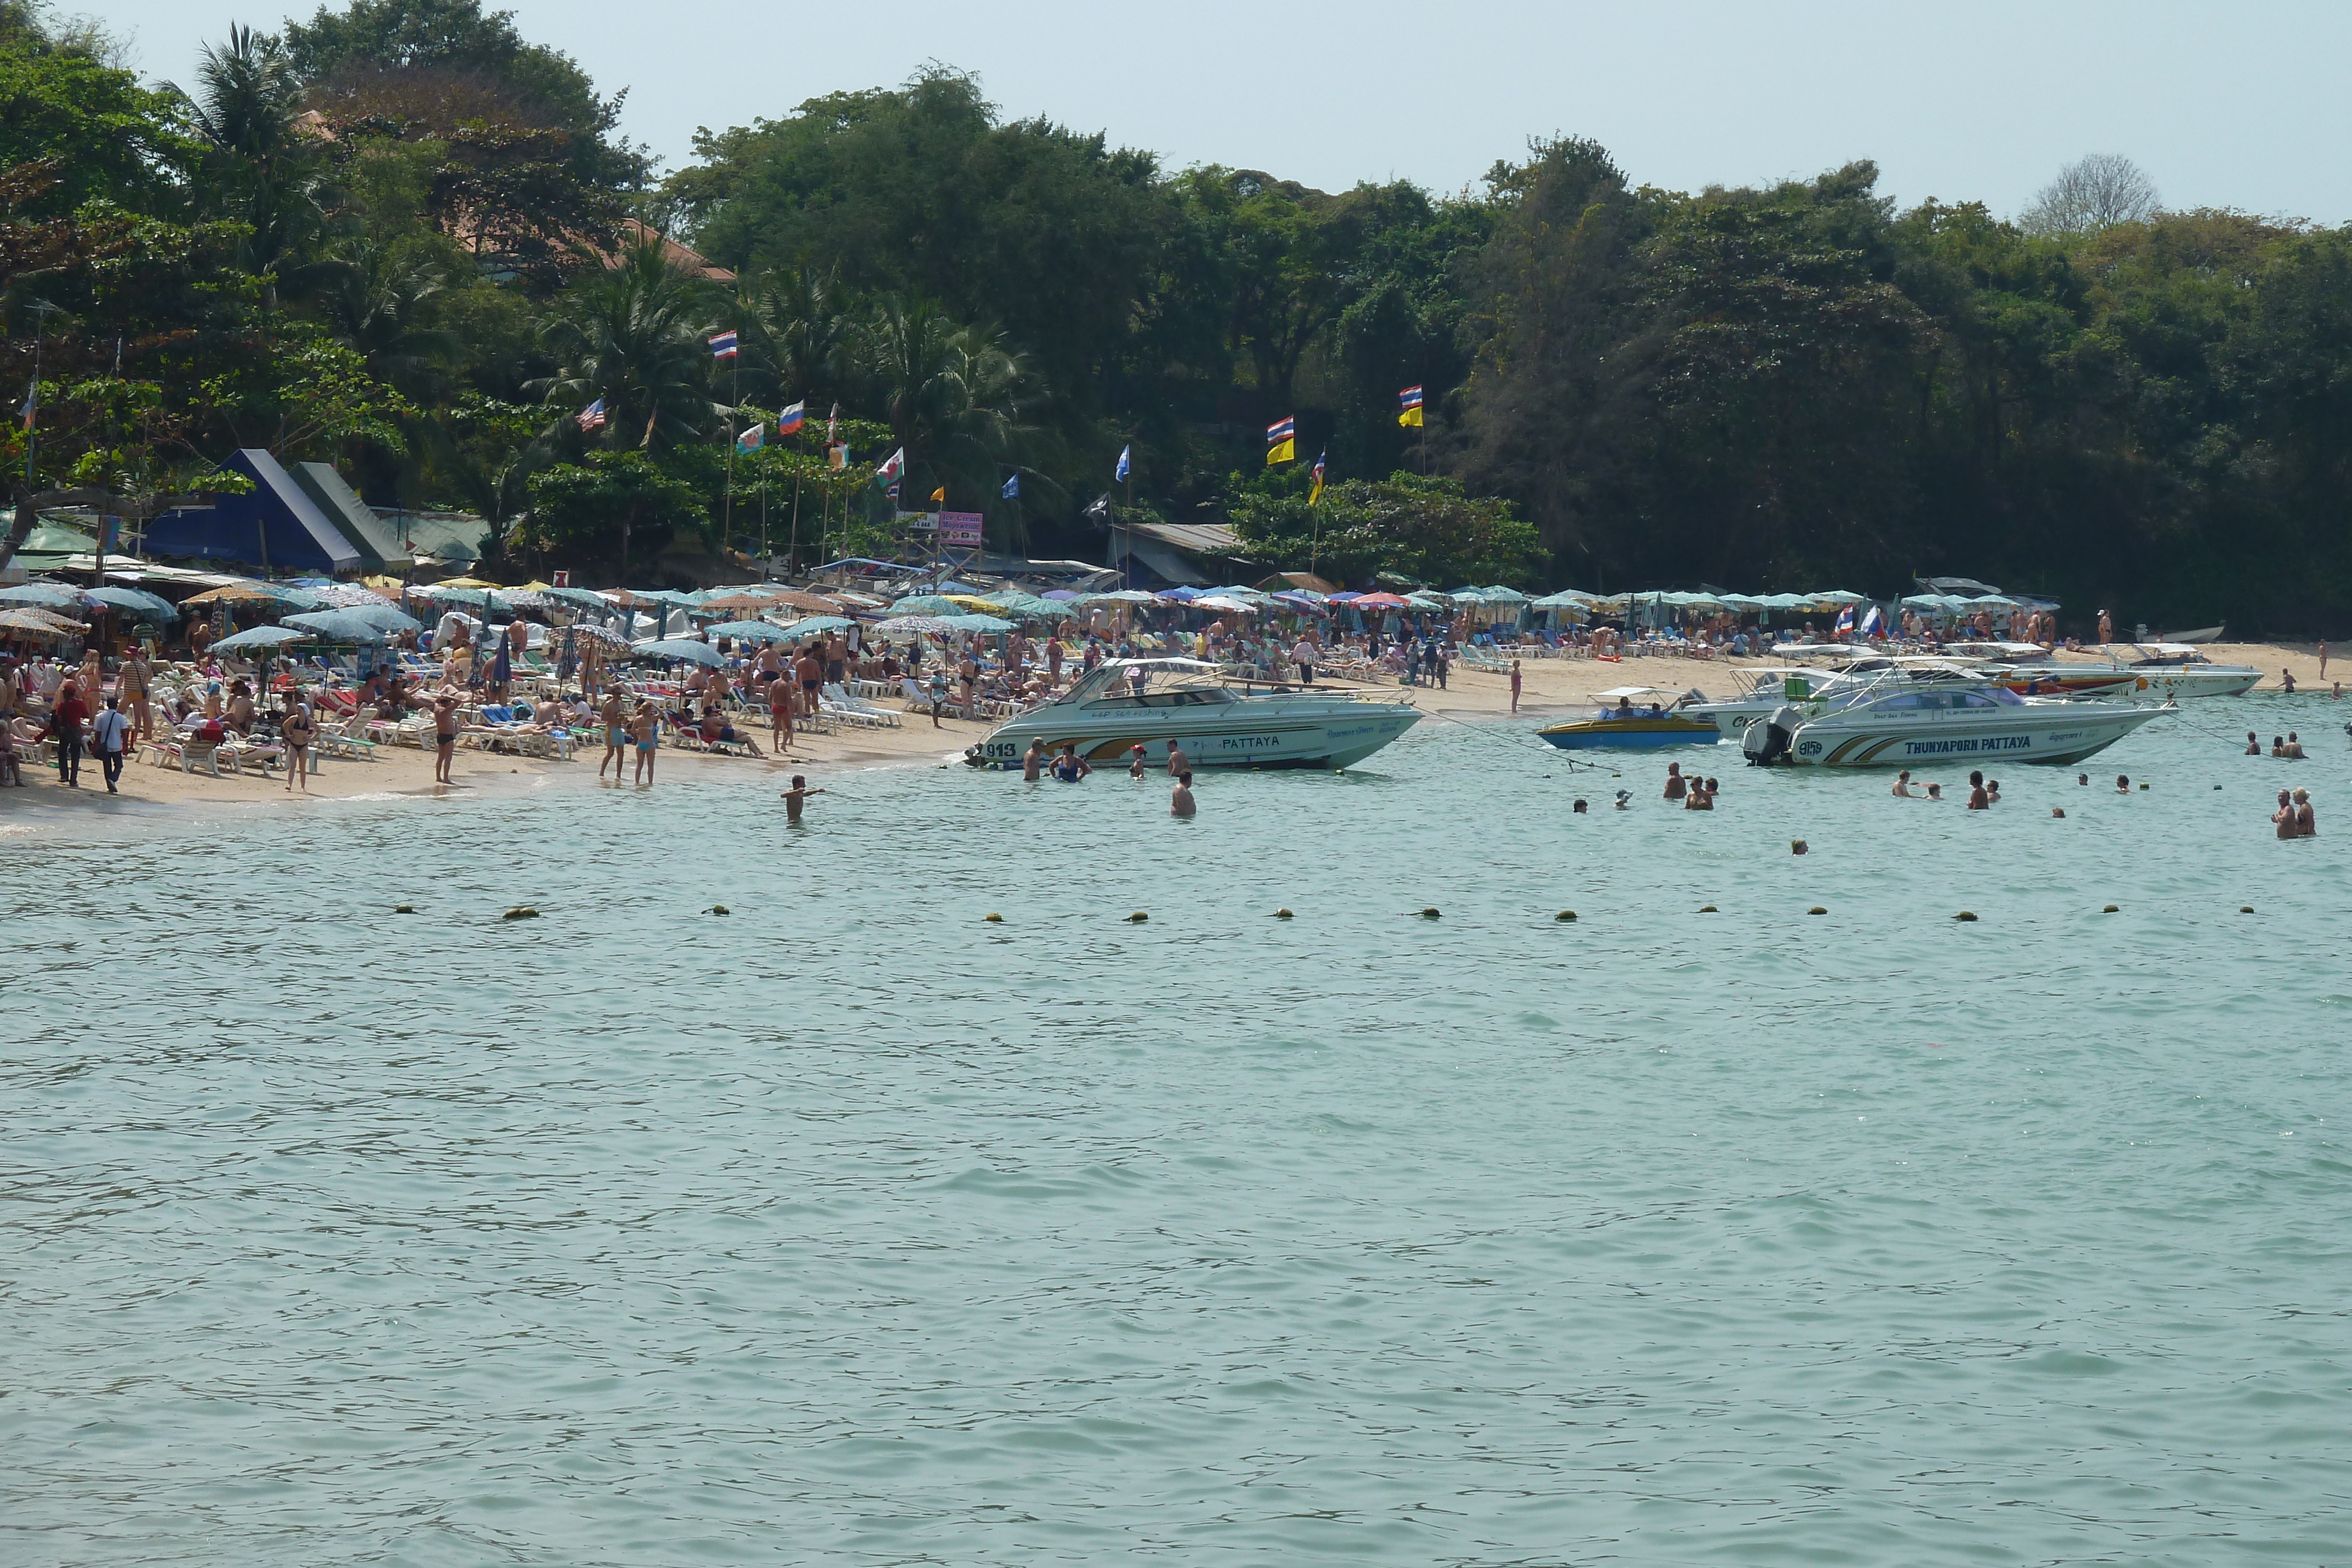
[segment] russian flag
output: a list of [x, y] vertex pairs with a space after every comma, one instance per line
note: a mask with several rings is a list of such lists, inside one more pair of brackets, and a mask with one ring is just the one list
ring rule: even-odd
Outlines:
[[777, 433], [780, 437], [797, 434], [805, 420], [804, 400], [782, 410], [777, 417]]
[[714, 358], [729, 358], [737, 357], [739, 347], [738, 333], [733, 329], [728, 329], [709, 338], [708, 341]]
[[1423, 388], [1419, 384], [1400, 391], [1401, 409], [1412, 409], [1421, 407], [1423, 400]]
[[1885, 622], [1880, 608], [1873, 603], [1864, 617], [1861, 627], [1863, 636], [1869, 638], [1884, 637], [1885, 632]]
[[1295, 434], [1293, 416], [1286, 416], [1267, 427], [1266, 439], [1269, 445], [1293, 439]]

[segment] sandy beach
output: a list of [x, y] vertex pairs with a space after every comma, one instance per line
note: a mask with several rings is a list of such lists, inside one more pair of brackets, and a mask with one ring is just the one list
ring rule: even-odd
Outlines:
[[[60, 787], [52, 769], [26, 768], [27, 789], [0, 789], [0, 826], [39, 831], [44, 823], [108, 817], [150, 822], [219, 808], [243, 812], [276, 806], [289, 810], [338, 800], [409, 796], [419, 799], [597, 785], [602, 747], [582, 747], [567, 761], [459, 748], [453, 763], [454, 786], [435, 785], [431, 752], [380, 746], [371, 760], [329, 758], [306, 791], [289, 791], [281, 776], [189, 773], [135, 761], [124, 769], [120, 795], [109, 797], [94, 762], [85, 763], [79, 789]], [[775, 784], [799, 770], [820, 783], [826, 775], [881, 766], [937, 766], [950, 763], [998, 723], [946, 718], [934, 729], [928, 713], [902, 714], [899, 728], [831, 728], [826, 734], [802, 734], [787, 758], [754, 759], [663, 747], [656, 784], [682, 779]], [[1734, 673], [1776, 661], [1654, 657], [1612, 664], [1584, 659], [1526, 660], [1519, 714], [1536, 719], [1593, 706], [1602, 689], [1634, 684], [1724, 696], [1746, 683]], [[1434, 716], [1466, 721], [1506, 719], [1510, 711], [1507, 674], [1455, 665], [1444, 689], [1384, 687]], [[2261, 691], [2277, 693], [2280, 670], [2293, 670], [2299, 699], [2333, 707], [2329, 685], [2321, 681], [2316, 645], [2221, 644], [2206, 650], [2217, 662], [2250, 664], [2266, 672]], [[2339, 679], [2343, 667], [2331, 649], [2329, 671]]]

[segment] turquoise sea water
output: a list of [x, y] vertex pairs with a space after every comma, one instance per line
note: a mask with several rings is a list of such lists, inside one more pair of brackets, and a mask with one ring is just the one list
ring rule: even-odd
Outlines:
[[[1032, 786], [955, 769], [836, 774], [796, 831], [765, 788], [682, 767], [656, 790], [367, 803], [103, 839], [81, 831], [0, 837], [12, 951], [0, 1040], [0, 1560], [11, 1564], [943, 1563], [2340, 1563], [2352, 1555], [2352, 983], [2344, 964], [2352, 746], [2310, 704], [2200, 704], [2071, 774], [2014, 768], [1995, 812], [1893, 801], [1884, 775], [1753, 774], [1721, 748], [1722, 810], [1689, 814], [1655, 800], [1662, 758], [1628, 768], [1636, 809], [1502, 730], [1429, 723], [1357, 774], [1207, 777], [1196, 821], [1171, 822], [1158, 782]], [[2317, 755], [2301, 765], [2235, 757], [2229, 732], [2298, 721]], [[2314, 789], [2324, 837], [2282, 845], [2265, 821], [2280, 783]]]

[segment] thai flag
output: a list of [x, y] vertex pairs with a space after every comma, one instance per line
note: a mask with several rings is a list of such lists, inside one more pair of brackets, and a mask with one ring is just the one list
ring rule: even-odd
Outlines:
[[1286, 417], [1267, 427], [1266, 439], [1268, 444], [1276, 444], [1294, 438], [1294, 420], [1292, 416]]
[[1835, 622], [1835, 635], [1842, 639], [1851, 636], [1854, 627], [1854, 613], [1853, 606], [1847, 605], [1841, 608]]
[[1420, 384], [1401, 390], [1399, 394], [1401, 410], [1408, 410], [1422, 407], [1423, 398], [1423, 389]]
[[780, 437], [797, 434], [805, 420], [804, 402], [796, 403], [782, 411], [777, 419], [777, 433]]
[[577, 423], [583, 432], [593, 431], [603, 427], [606, 421], [604, 402], [600, 398], [583, 410], [576, 417]]
[[712, 355], [716, 358], [723, 359], [736, 357], [739, 350], [738, 333], [732, 329], [709, 337], [708, 340]]

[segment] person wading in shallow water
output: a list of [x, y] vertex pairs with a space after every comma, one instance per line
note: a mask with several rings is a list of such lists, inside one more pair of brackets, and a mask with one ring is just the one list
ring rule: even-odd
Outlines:
[[1191, 818], [1196, 815], [1196, 803], [1192, 789], [1192, 774], [1188, 770], [1178, 774], [1176, 782], [1171, 791], [1171, 809], [1172, 816], [1179, 818]]

